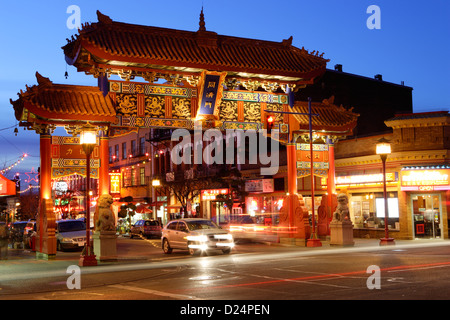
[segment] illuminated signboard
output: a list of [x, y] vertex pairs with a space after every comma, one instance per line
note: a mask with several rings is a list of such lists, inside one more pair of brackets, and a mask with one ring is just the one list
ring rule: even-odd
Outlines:
[[14, 181], [9, 180], [2, 175], [0, 173], [0, 196], [9, 195], [15, 195], [16, 193], [16, 185]]
[[256, 180], [249, 180], [245, 181], [245, 191], [248, 192], [274, 192], [274, 180], [272, 179], [260, 179]]
[[445, 169], [443, 170], [409, 170], [401, 171], [401, 191], [427, 191], [446, 190], [450, 190], [450, 170]]
[[110, 193], [113, 194], [120, 194], [121, 188], [121, 173], [109, 173], [110, 179]]
[[[375, 183], [379, 183], [383, 182], [383, 175], [384, 174], [381, 173], [377, 174], [366, 174], [362, 175], [342, 176], [335, 177], [336, 185], [347, 185], [358, 184]], [[397, 173], [386, 173], [386, 181], [388, 182], [397, 181], [398, 178]]]
[[228, 194], [228, 189], [211, 189], [209, 190], [202, 190], [201, 193], [201, 200], [204, 201], [208, 201], [215, 200], [217, 195], [222, 194]]

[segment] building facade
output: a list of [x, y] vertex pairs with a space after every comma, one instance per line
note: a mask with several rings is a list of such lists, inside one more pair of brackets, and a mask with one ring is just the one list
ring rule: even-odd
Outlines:
[[386, 164], [386, 176], [389, 218], [388, 225], [392, 237], [399, 239], [448, 238], [449, 234], [448, 216], [450, 200], [450, 158], [450, 115], [445, 111], [441, 112], [400, 114], [385, 121], [387, 127], [393, 129], [391, 133], [341, 141], [336, 148], [336, 186], [337, 192], [347, 193], [349, 197], [350, 209], [356, 237], [382, 238], [384, 234], [384, 208], [382, 166], [380, 158], [375, 152], [375, 145], [381, 137], [390, 140], [392, 145], [392, 153], [388, 156]]

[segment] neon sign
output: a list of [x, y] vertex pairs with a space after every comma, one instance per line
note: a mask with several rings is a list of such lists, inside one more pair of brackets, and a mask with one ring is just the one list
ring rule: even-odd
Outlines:
[[442, 170], [417, 170], [401, 171], [401, 191], [429, 191], [446, 190], [450, 190], [450, 181], [449, 176], [450, 170]]
[[211, 189], [209, 190], [202, 190], [201, 193], [201, 200], [204, 201], [211, 200], [215, 200], [217, 195], [222, 194], [228, 194], [228, 189]]

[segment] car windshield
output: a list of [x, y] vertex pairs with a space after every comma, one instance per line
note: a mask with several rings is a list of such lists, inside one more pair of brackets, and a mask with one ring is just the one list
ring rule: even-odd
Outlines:
[[196, 221], [186, 221], [186, 222], [188, 226], [189, 230], [194, 231], [194, 230], [209, 229], [216, 229], [218, 228], [216, 224], [213, 222], [209, 220], [198, 220]]
[[28, 222], [16, 222], [18, 223], [13, 223], [12, 227], [15, 229], [24, 229], [27, 223]]
[[59, 222], [58, 224], [58, 228], [59, 232], [68, 232], [75, 231], [86, 230], [86, 226], [84, 222], [80, 221], [65, 221], [63, 222]]
[[145, 224], [143, 225], [148, 226], [157, 226], [159, 225], [158, 221], [145, 221]]

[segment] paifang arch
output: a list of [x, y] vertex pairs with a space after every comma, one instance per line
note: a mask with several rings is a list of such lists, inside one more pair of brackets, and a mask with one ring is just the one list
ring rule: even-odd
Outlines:
[[[292, 38], [277, 42], [226, 36], [207, 30], [202, 9], [198, 31], [194, 32], [116, 22], [109, 17], [97, 11], [98, 22], [83, 24], [81, 29], [62, 47], [66, 62], [79, 70], [98, 79], [98, 87], [56, 84], [36, 71], [37, 84], [20, 91], [18, 100], [11, 101], [15, 111], [15, 116], [21, 125], [40, 134], [41, 166], [41, 212], [38, 224], [42, 225], [38, 251], [48, 256], [56, 254], [54, 235], [54, 216], [50, 210], [51, 180], [58, 174], [64, 174], [63, 159], [55, 160], [51, 155], [56, 152], [51, 134], [56, 127], [63, 127], [72, 136], [74, 145], [82, 126], [88, 123], [96, 127], [99, 134], [99, 143], [92, 165], [99, 180], [99, 194], [109, 193], [108, 165], [108, 139], [139, 127], [193, 129], [195, 121], [200, 121], [203, 129], [214, 128], [225, 129], [262, 129], [268, 112], [275, 111], [275, 127], [280, 128], [280, 139], [288, 145], [293, 145], [296, 139], [305, 136], [308, 119], [288, 113], [304, 110], [304, 102], [294, 102], [294, 92], [312, 83], [324, 74], [328, 60], [316, 51], [311, 52], [292, 46]], [[313, 104], [313, 111], [321, 116], [313, 124], [313, 129], [335, 137], [349, 135], [356, 124], [357, 115], [341, 107], [334, 106], [330, 101]], [[300, 173], [296, 170], [295, 148], [288, 148], [288, 161], [292, 161], [288, 175], [294, 177]], [[289, 178], [290, 190], [296, 190], [296, 179]], [[117, 75], [122, 80], [111, 80], [110, 75]], [[81, 164], [78, 172], [83, 174]]]

